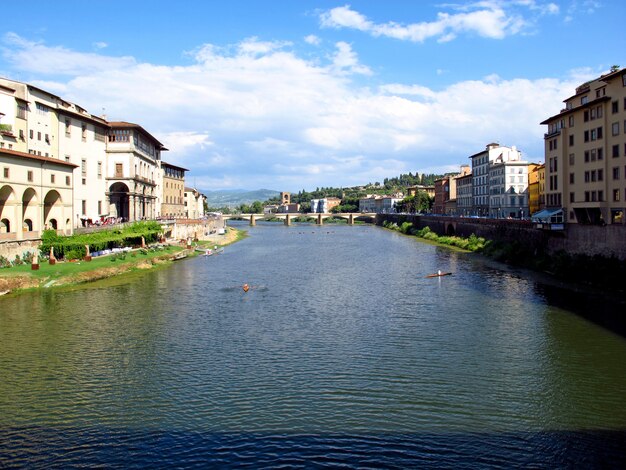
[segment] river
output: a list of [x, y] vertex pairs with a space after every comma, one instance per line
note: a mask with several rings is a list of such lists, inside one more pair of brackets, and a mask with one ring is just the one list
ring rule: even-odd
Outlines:
[[[249, 237], [227, 248], [220, 255], [183, 260], [166, 269], [95, 283], [86, 287], [48, 290], [0, 299], [0, 467], [57, 468], [77, 467], [134, 468], [182, 467], [257, 468], [404, 468], [421, 466], [455, 468], [559, 467], [564, 468], [622, 467], [626, 459], [626, 342], [624, 334], [591, 321], [568, 306], [579, 293], [546, 283], [530, 273], [488, 263], [475, 256], [430, 245], [378, 227], [336, 225], [316, 226], [262, 223], [249, 228]], [[617, 315], [624, 304], [604, 303], [601, 310]], [[423, 277], [440, 269], [454, 275], [433, 279]], [[244, 282], [252, 287], [246, 294], [241, 287]]]

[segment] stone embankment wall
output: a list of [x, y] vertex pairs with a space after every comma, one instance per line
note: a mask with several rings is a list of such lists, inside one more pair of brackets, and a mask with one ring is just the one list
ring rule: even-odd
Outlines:
[[174, 224], [169, 226], [169, 232], [166, 234], [168, 238], [173, 238], [179, 240], [186, 240], [190, 238], [193, 240], [205, 240], [216, 234], [219, 229], [225, 229], [225, 220], [221, 217], [214, 217], [216, 218], [200, 219], [177, 219]]
[[37, 239], [37, 240], [9, 241], [11, 242], [0, 242], [0, 255], [11, 261], [15, 259], [16, 255], [22, 258], [27, 253], [39, 253], [39, 245], [41, 244], [41, 240]]
[[456, 235], [468, 238], [471, 234], [491, 240], [507, 243], [519, 242], [534, 251], [552, 253], [562, 250], [570, 254], [598, 255], [626, 260], [626, 226], [622, 225], [592, 226], [573, 224], [566, 224], [564, 231], [548, 231], [534, 228], [530, 221], [526, 221], [502, 219], [479, 219], [458, 217], [409, 215], [401, 214], [378, 214], [376, 221], [379, 226], [386, 220], [400, 225], [404, 222], [410, 222], [419, 229], [427, 226], [433, 231], [440, 235]]

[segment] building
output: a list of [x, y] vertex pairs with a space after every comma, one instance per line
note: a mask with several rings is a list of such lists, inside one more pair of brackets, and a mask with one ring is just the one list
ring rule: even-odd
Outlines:
[[534, 164], [530, 163], [528, 169], [528, 184], [529, 206], [529, 214], [531, 215], [543, 209], [541, 205], [541, 186], [540, 184], [541, 168], [545, 169], [545, 165]]
[[329, 198], [315, 199], [310, 200], [310, 212], [315, 213], [330, 213], [333, 209], [341, 204], [341, 199], [334, 197], [327, 197]]
[[416, 195], [418, 191], [426, 192], [429, 197], [434, 198], [435, 196], [435, 186], [433, 185], [429, 186], [421, 185], [415, 185], [417, 186], [413, 186], [407, 187], [407, 196], [409, 197], [414, 196]]
[[460, 213], [457, 205], [457, 183], [459, 178], [469, 175], [471, 172], [469, 165], [461, 165], [459, 174], [449, 174], [435, 181], [435, 195], [433, 209], [433, 214], [439, 214], [456, 215]]
[[492, 218], [521, 218], [529, 216], [528, 179], [528, 170], [529, 164], [525, 161], [504, 161], [502, 157], [498, 157], [496, 160], [489, 164], [488, 168], [489, 184], [489, 199], [488, 216]]
[[457, 193], [456, 210], [457, 215], [464, 216], [470, 216], [473, 212], [473, 190], [472, 184], [473, 178], [470, 170], [468, 173], [456, 178]]
[[61, 235], [71, 235], [73, 231], [72, 215], [73, 211], [73, 176], [76, 165], [60, 159], [35, 155], [6, 148], [0, 148], [0, 241], [16, 241], [40, 238], [43, 230], [54, 229]]
[[194, 188], [185, 187], [184, 196], [185, 216], [190, 219], [199, 219], [204, 217], [205, 213], [204, 209], [207, 197]]
[[566, 223], [595, 224], [624, 224], [624, 214], [626, 203], [626, 68], [616, 69], [607, 74], [580, 85], [573, 95], [564, 100], [565, 106], [561, 111], [540, 123], [548, 126], [544, 139], [545, 148], [546, 210], [563, 212]]
[[0, 79], [0, 122], [6, 123], [0, 139], [0, 148], [6, 148], [72, 163], [76, 166], [73, 175], [73, 209], [72, 222], [75, 227], [85, 224], [87, 220], [97, 220], [109, 204], [105, 197], [106, 185], [104, 170], [106, 159], [106, 136], [110, 125], [102, 118], [92, 115], [84, 109], [53, 94], [31, 85], [7, 79]]
[[362, 213], [396, 213], [396, 205], [404, 199], [398, 195], [368, 195], [367, 197], [359, 199], [359, 211]]
[[[161, 164], [161, 152], [167, 150], [160, 142], [139, 125], [126, 122], [110, 122], [107, 143], [107, 167], [106, 171], [107, 193], [109, 205], [107, 215], [125, 220], [155, 219], [158, 214], [158, 200], [160, 196], [158, 187]], [[182, 191], [183, 185], [180, 189], [180, 213], [184, 213], [183, 196]]]
[[473, 194], [472, 215], [485, 216], [489, 215], [490, 209], [490, 182], [489, 169], [490, 165], [497, 160], [503, 162], [522, 161], [521, 152], [518, 151], [515, 146], [511, 147], [501, 146], [497, 143], [491, 143], [486, 146], [486, 149], [469, 157], [471, 161], [472, 186]]
[[184, 201], [184, 186], [185, 173], [187, 169], [163, 161], [161, 162], [162, 176], [162, 195], [161, 212], [160, 216], [164, 218], [181, 218], [186, 216]]

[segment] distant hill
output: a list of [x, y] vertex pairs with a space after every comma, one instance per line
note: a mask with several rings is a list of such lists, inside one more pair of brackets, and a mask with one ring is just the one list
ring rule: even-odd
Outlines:
[[258, 201], [264, 202], [269, 199], [280, 195], [279, 191], [265, 189], [261, 189], [252, 191], [243, 189], [235, 189], [231, 190], [215, 190], [217, 191], [201, 190], [201, 191], [207, 198], [207, 206], [216, 208], [228, 206], [237, 206], [241, 204], [249, 204]]

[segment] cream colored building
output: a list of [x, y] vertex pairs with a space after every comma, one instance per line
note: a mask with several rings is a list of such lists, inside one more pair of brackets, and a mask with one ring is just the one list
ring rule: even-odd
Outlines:
[[161, 163], [163, 181], [162, 185], [161, 217], [166, 218], [182, 218], [187, 217], [184, 204], [185, 174], [187, 169], [165, 162]]
[[207, 197], [194, 188], [185, 187], [184, 198], [185, 214], [187, 218], [192, 219], [199, 219], [204, 217], [204, 205]]
[[541, 123], [549, 127], [544, 136], [545, 146], [546, 209], [562, 210], [566, 222], [588, 224], [625, 224], [624, 212], [626, 204], [626, 68], [617, 69], [581, 85], [576, 89], [575, 94], [564, 100], [565, 106], [559, 113], [550, 117]]
[[158, 208], [158, 199], [160, 195], [158, 184], [160, 180], [161, 162], [161, 152], [167, 150], [159, 141], [139, 125], [126, 122], [109, 122], [110, 127], [107, 138], [106, 184], [107, 183], [106, 195], [108, 199], [108, 215], [125, 220], [155, 219], [159, 215]]
[[73, 201], [73, 173], [76, 165], [54, 158], [40, 156], [0, 147], [0, 241], [16, 241], [40, 238], [42, 231], [46, 229], [55, 229], [59, 234], [68, 235], [73, 233], [72, 215]]
[[104, 175], [106, 156], [106, 137], [108, 125], [104, 119], [90, 114], [86, 110], [55, 95], [31, 85], [7, 79], [0, 79], [0, 123], [6, 123], [0, 129], [8, 127], [12, 135], [2, 132], [0, 147], [29, 153], [33, 155], [56, 159], [74, 164], [75, 168], [73, 178], [73, 205], [72, 224], [76, 227], [81, 225], [88, 219], [95, 221], [108, 205], [105, 197], [106, 185]]

